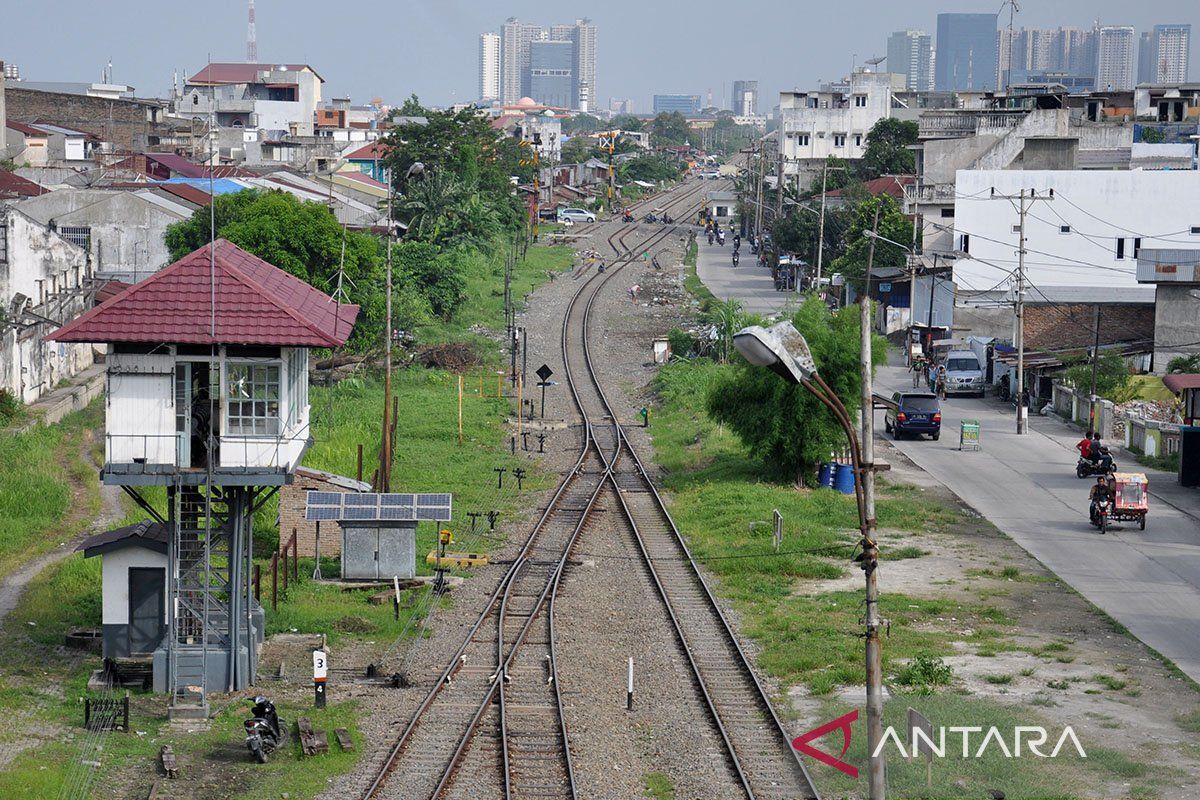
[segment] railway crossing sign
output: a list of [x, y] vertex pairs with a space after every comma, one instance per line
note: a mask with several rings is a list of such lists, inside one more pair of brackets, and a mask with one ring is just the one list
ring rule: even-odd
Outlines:
[[540, 380], [544, 382], [548, 380], [554, 373], [548, 365], [544, 364], [537, 369], [535, 373]]

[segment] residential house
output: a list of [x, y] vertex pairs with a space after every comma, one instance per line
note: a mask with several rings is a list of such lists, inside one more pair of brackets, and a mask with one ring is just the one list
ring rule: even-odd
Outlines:
[[25, 404], [33, 402], [64, 380], [75, 375], [93, 363], [93, 348], [84, 344], [49, 342], [45, 337], [61, 323], [75, 318], [91, 306], [93, 278], [87, 249], [69, 241], [57, 231], [38, 222], [16, 208], [0, 204], [0, 387]]

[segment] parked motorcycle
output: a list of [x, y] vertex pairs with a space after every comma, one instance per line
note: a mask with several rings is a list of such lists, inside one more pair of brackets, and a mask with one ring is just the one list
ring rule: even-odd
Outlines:
[[652, 213], [648, 213], [644, 218], [644, 222], [650, 223], [654, 223], [658, 221], [658, 217]]
[[258, 695], [254, 699], [255, 704], [252, 710], [253, 718], [243, 721], [246, 732], [246, 745], [250, 753], [258, 763], [266, 763], [268, 755], [278, 748], [282, 742], [282, 728], [274, 706], [265, 696]]
[[662, 222], [665, 224], [673, 224], [675, 220], [668, 214], [664, 213], [662, 217]]

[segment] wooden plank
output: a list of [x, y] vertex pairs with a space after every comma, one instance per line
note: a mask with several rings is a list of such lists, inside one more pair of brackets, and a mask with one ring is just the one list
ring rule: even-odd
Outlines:
[[350, 752], [355, 749], [353, 741], [346, 728], [336, 728], [334, 731], [335, 736], [340, 746], [343, 751]]
[[314, 731], [310, 720], [306, 717], [300, 717], [297, 722], [302, 751], [307, 756], [313, 756], [328, 752], [329, 747], [326, 733], [322, 731]]
[[160, 749], [160, 758], [163, 770], [167, 778], [174, 779], [178, 777], [178, 768], [176, 756], [171, 745], [163, 745]]

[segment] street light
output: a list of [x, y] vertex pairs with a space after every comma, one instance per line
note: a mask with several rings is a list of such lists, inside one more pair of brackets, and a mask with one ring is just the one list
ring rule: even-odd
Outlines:
[[[869, 757], [868, 780], [870, 800], [881, 800], [885, 797], [884, 760], [881, 750], [883, 707], [879, 629], [882, 625], [878, 610], [878, 586], [877, 582], [878, 550], [874, 537], [875, 526], [873, 492], [868, 487], [868, 482], [873, 482], [873, 464], [864, 464], [858, 436], [845, 406], [820, 375], [807, 341], [788, 320], [769, 327], [749, 326], [733, 336], [734, 346], [751, 365], [768, 368], [791, 383], [801, 385], [830, 410], [848, 438], [855, 479], [855, 492], [860, 525], [862, 555], [858, 557], [866, 579], [865, 649], [868, 749]], [[864, 401], [863, 415], [874, 413], [870, 398]]]

